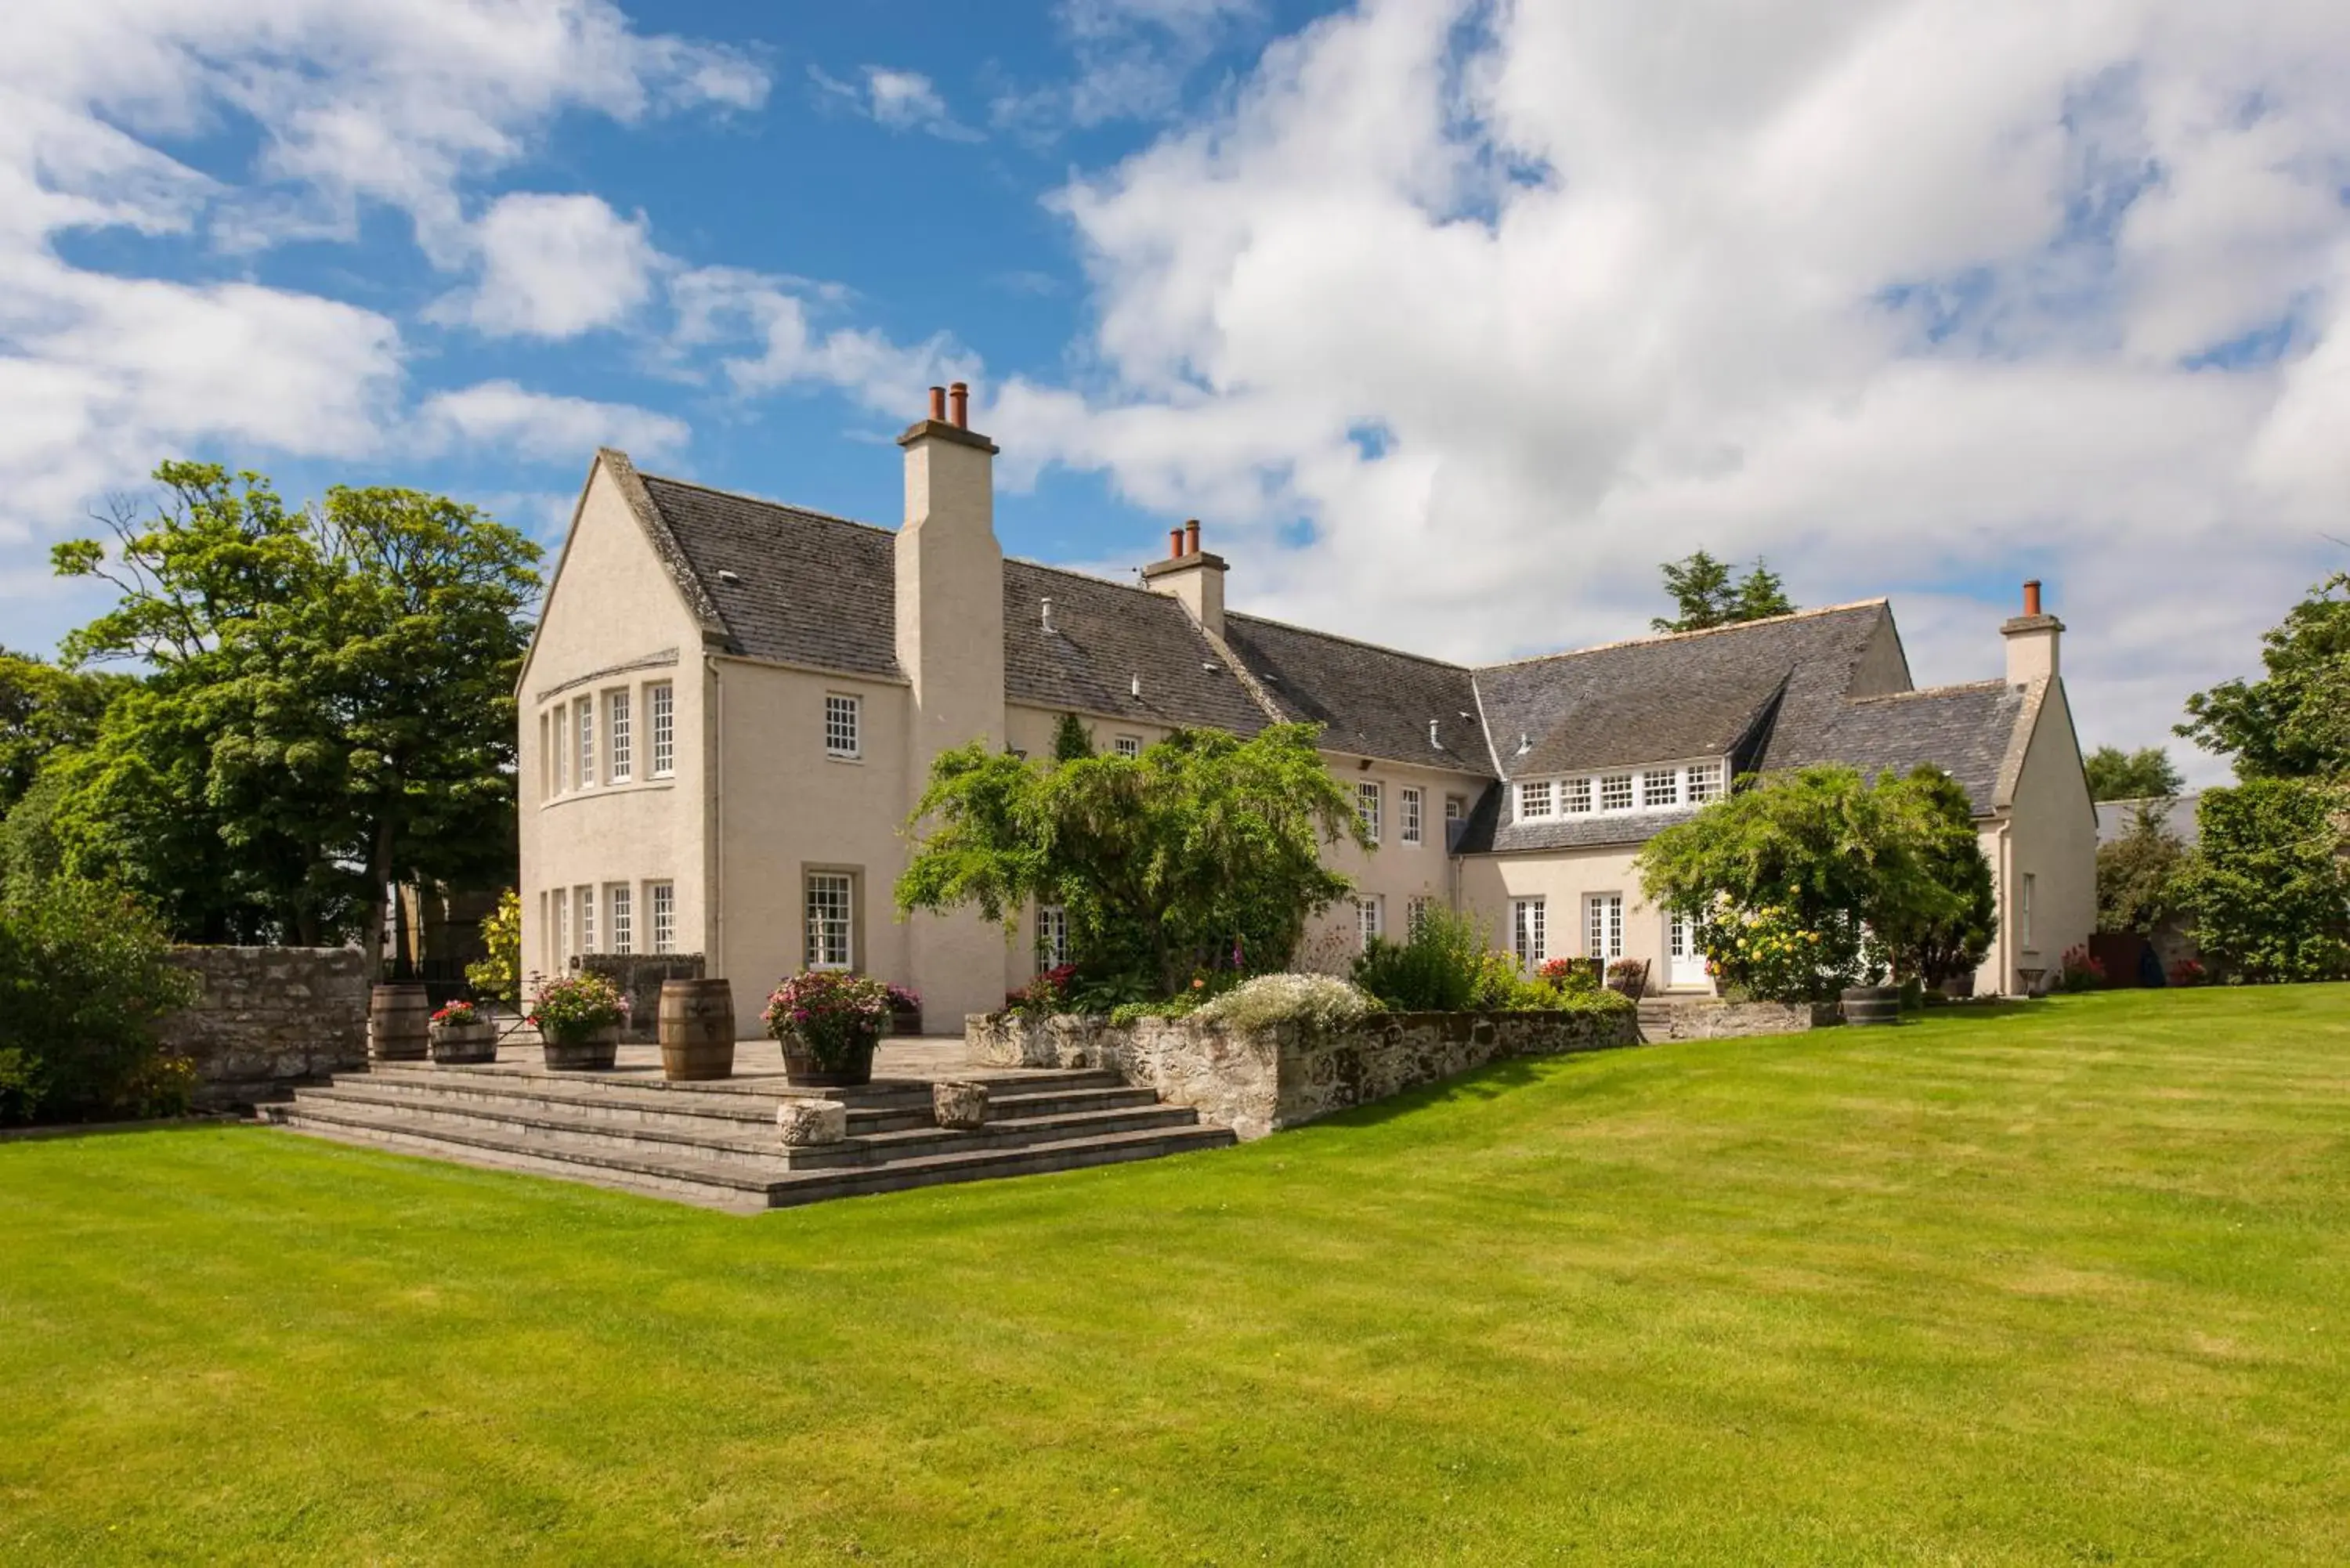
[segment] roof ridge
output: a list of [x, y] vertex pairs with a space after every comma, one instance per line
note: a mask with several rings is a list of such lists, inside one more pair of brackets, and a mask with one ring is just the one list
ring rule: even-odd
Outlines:
[[1252, 621], [1309, 636], [1320, 638], [1430, 665], [1451, 671], [1472, 675], [1478, 667], [1460, 664], [1341, 634], [1247, 612], [1227, 611], [1226, 622], [1236, 618]]
[[1499, 670], [1638, 646], [1659, 645], [1871, 608], [1887, 607], [1890, 598], [1880, 596], [1871, 598], [1804, 609], [1786, 614], [1681, 632], [1655, 634], [1498, 661], [1474, 667], [1480, 670]]
[[1843, 700], [1853, 704], [1898, 701], [1959, 693], [2005, 688], [2009, 683], [2002, 678], [1991, 678], [1974, 681], [1953, 683], [1929, 688], [1916, 688], [1907, 691], [1872, 694], [1856, 698], [1849, 697]]

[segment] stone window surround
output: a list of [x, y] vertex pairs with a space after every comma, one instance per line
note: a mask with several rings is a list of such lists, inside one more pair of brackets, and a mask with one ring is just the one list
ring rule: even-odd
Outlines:
[[827, 691], [825, 695], [824, 735], [825, 753], [828, 760], [843, 762], [861, 762], [861, 696], [852, 692]]
[[[859, 972], [866, 950], [865, 927], [864, 867], [839, 864], [806, 862], [799, 867], [802, 893], [802, 959], [808, 968]], [[814, 919], [809, 901], [813, 879], [818, 877], [845, 878], [847, 909], [846, 963], [806, 963]]]

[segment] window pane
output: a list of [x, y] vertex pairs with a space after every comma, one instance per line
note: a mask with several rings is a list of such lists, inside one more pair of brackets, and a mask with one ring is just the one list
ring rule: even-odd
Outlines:
[[1669, 769], [1647, 770], [1642, 775], [1642, 805], [1648, 808], [1669, 806], [1678, 804], [1679, 770]]
[[632, 719], [629, 692], [624, 689], [608, 694], [607, 749], [609, 763], [608, 771], [610, 783], [628, 782], [632, 775]]
[[595, 706], [592, 698], [582, 698], [576, 704], [578, 748], [578, 783], [582, 788], [592, 786], [596, 783], [595, 720]]
[[1600, 781], [1599, 797], [1600, 808], [1604, 811], [1627, 810], [1632, 808], [1634, 797], [1632, 774], [1604, 775]]
[[1139, 757], [1141, 747], [1140, 737], [1132, 735], [1118, 735], [1114, 738], [1114, 748], [1117, 755], [1128, 758]]
[[652, 951], [658, 955], [675, 952], [675, 902], [673, 884], [666, 881], [650, 883], [648, 889], [651, 926]]
[[1687, 772], [1687, 801], [1693, 805], [1704, 804], [1715, 797], [1721, 765], [1712, 762], [1692, 765]]
[[596, 945], [596, 904], [595, 890], [592, 886], [580, 886], [575, 889], [574, 900], [576, 905], [578, 932], [579, 952], [594, 953], [599, 950]]
[[1586, 777], [1566, 780], [1562, 786], [1562, 808], [1565, 813], [1570, 815], [1588, 814], [1592, 808], [1592, 781]]
[[842, 757], [859, 756], [859, 715], [860, 699], [852, 695], [827, 694], [827, 700], [825, 740], [827, 755]]
[[1400, 794], [1400, 839], [1405, 844], [1417, 844], [1422, 841], [1422, 793], [1418, 787], [1405, 787]]
[[613, 884], [609, 890], [611, 950], [616, 954], [628, 954], [633, 951], [633, 909], [632, 888], [627, 884]]
[[1534, 781], [1520, 784], [1520, 814], [1523, 818], [1546, 818], [1553, 815], [1553, 784], [1549, 781]]
[[1378, 783], [1357, 782], [1358, 808], [1367, 836], [1375, 842], [1381, 837], [1381, 801], [1382, 786]]
[[673, 773], [674, 756], [674, 707], [673, 686], [666, 681], [648, 686], [648, 695], [651, 731], [651, 774], [655, 778], [671, 776]]
[[844, 873], [809, 873], [806, 881], [806, 967], [813, 969], [842, 969], [851, 966], [852, 885], [850, 877]]

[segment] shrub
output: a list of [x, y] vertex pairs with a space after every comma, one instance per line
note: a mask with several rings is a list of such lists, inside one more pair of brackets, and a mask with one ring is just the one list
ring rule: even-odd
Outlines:
[[164, 931], [149, 906], [120, 889], [68, 877], [19, 884], [0, 905], [0, 1124], [167, 1114], [185, 1108], [193, 1064], [161, 1052], [152, 1031], [157, 1019], [194, 1001], [197, 981], [172, 963]]
[[549, 1037], [560, 1041], [583, 1040], [602, 1030], [623, 1023], [629, 1013], [629, 1002], [610, 977], [598, 971], [582, 971], [543, 983], [533, 1000], [528, 1023]]
[[1112, 1024], [1124, 1027], [1147, 1018], [1170, 1019], [1187, 1016], [1198, 1011], [1204, 1003], [1204, 999], [1197, 992], [1161, 1001], [1129, 1002], [1118, 1004], [1107, 1014]]
[[1467, 1009], [1475, 995], [1487, 947], [1481, 929], [1473, 919], [1447, 909], [1430, 908], [1401, 944], [1375, 938], [1352, 965], [1354, 981], [1392, 1011], [1456, 1012]]
[[492, 914], [484, 920], [481, 929], [486, 950], [485, 957], [466, 966], [466, 979], [479, 995], [493, 1002], [517, 1004], [521, 995], [522, 911], [517, 891], [506, 888]]
[[1004, 1012], [1031, 1016], [1046, 1016], [1071, 1011], [1071, 995], [1076, 974], [1076, 965], [1062, 964], [1041, 971], [1024, 987], [1005, 993]]
[[2063, 954], [2055, 983], [2058, 990], [2069, 992], [2079, 992], [2103, 989], [2108, 984], [2108, 976], [2102, 961], [2091, 954], [2085, 945], [2077, 945]]
[[1865, 970], [1854, 931], [1839, 923], [1823, 931], [1804, 925], [1791, 909], [1768, 904], [1756, 909], [1720, 909], [1698, 919], [1699, 942], [1725, 991], [1764, 1001], [1794, 1002], [1815, 1000], [1855, 981]]
[[1198, 1018], [1238, 1030], [1257, 1030], [1291, 1023], [1309, 1028], [1336, 1028], [1357, 1021], [1376, 1009], [1374, 999], [1348, 981], [1324, 975], [1281, 973], [1256, 977], [1217, 997], [1197, 1010]]
[[2169, 968], [2167, 978], [2169, 985], [2176, 987], [2192, 987], [2207, 984], [2208, 975], [2204, 966], [2192, 957], [2177, 960]]
[[2294, 981], [2329, 979], [2350, 971], [2350, 863], [2341, 858], [2350, 809], [2341, 788], [2303, 779], [2262, 778], [2203, 793], [2199, 807], [2199, 845], [2189, 867], [2179, 877], [2182, 903], [2195, 923], [2198, 944], [2232, 975], [2254, 981]]
[[1588, 993], [1600, 989], [1598, 973], [1595, 962], [1566, 958], [1556, 958], [1545, 961], [1537, 971], [1536, 979], [1538, 983], [1565, 994]]

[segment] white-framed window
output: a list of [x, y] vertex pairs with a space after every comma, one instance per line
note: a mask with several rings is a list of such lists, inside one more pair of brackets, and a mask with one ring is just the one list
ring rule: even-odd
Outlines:
[[650, 775], [656, 779], [672, 776], [674, 770], [674, 690], [672, 682], [650, 683], [647, 688], [647, 701], [650, 728]]
[[1127, 734], [1120, 734], [1114, 737], [1113, 744], [1115, 754], [1124, 758], [1138, 758], [1143, 746], [1140, 736]]
[[597, 952], [596, 919], [596, 890], [592, 885], [582, 885], [574, 889], [573, 902], [576, 908], [578, 931], [578, 950], [582, 954]]
[[647, 903], [650, 914], [651, 951], [658, 955], [676, 952], [676, 904], [674, 884], [669, 881], [656, 881], [647, 884]]
[[1522, 967], [1530, 968], [1541, 964], [1546, 958], [1546, 899], [1537, 898], [1513, 900], [1512, 952]]
[[1467, 815], [1467, 802], [1464, 796], [1447, 794], [1444, 804], [1444, 820], [1448, 823], [1465, 819]]
[[1520, 819], [1536, 819], [1551, 817], [1554, 808], [1554, 785], [1550, 780], [1523, 782], [1518, 784]]
[[1624, 950], [1623, 896], [1617, 893], [1590, 895], [1586, 901], [1589, 956], [1606, 960], [1622, 957]]
[[550, 714], [553, 735], [551, 752], [553, 793], [559, 794], [568, 790], [569, 759], [573, 744], [571, 712], [568, 703], [557, 706]]
[[1679, 797], [1679, 770], [1672, 768], [1645, 770], [1641, 776], [1641, 805], [1647, 810], [1678, 805]]
[[1358, 919], [1358, 931], [1361, 946], [1366, 950], [1383, 934], [1383, 898], [1378, 895], [1362, 895], [1354, 898]]
[[629, 883], [614, 883], [608, 889], [609, 915], [609, 946], [613, 954], [625, 955], [633, 951], [633, 889]]
[[550, 894], [553, 914], [550, 930], [552, 942], [551, 967], [560, 971], [565, 965], [571, 951], [571, 940], [567, 892], [558, 888]]
[[630, 692], [623, 688], [607, 693], [606, 743], [608, 782], [615, 784], [631, 780], [633, 764], [632, 753], [633, 738]]
[[2034, 874], [2025, 873], [2020, 877], [2018, 917], [2018, 943], [2020, 950], [2035, 950], [2033, 940], [2033, 909], [2036, 880]]
[[827, 755], [833, 758], [854, 759], [860, 757], [860, 736], [861, 698], [851, 694], [827, 693], [826, 697], [825, 730], [825, 747]]
[[853, 965], [853, 878], [846, 872], [809, 872], [806, 880], [806, 966], [812, 970], [846, 970]]
[[578, 750], [577, 781], [580, 788], [593, 787], [597, 781], [595, 703], [592, 697], [582, 697], [575, 705]]
[[1604, 812], [1632, 810], [1634, 804], [1634, 776], [1628, 774], [1603, 775], [1599, 781], [1599, 809]]
[[1382, 836], [1382, 815], [1383, 787], [1378, 782], [1358, 781], [1357, 787], [1359, 815], [1368, 838], [1374, 843], [1379, 842]]
[[1433, 901], [1430, 896], [1421, 895], [1409, 898], [1407, 908], [1407, 937], [1416, 937], [1425, 923]]
[[1703, 805], [1719, 795], [1721, 763], [1708, 762], [1690, 765], [1687, 772], [1686, 799], [1690, 805]]
[[1418, 845], [1423, 843], [1423, 791], [1418, 787], [1405, 786], [1399, 790], [1399, 841], [1406, 845]]
[[1036, 923], [1036, 956], [1040, 971], [1058, 967], [1068, 962], [1069, 946], [1067, 914], [1065, 906], [1046, 905], [1038, 907]]
[[540, 763], [540, 797], [543, 801], [554, 793], [554, 759], [549, 748], [550, 727], [548, 715], [543, 711], [538, 717], [537, 731], [537, 753]]
[[1591, 812], [1593, 805], [1593, 781], [1586, 776], [1565, 780], [1561, 786], [1561, 815], [1586, 815]]

